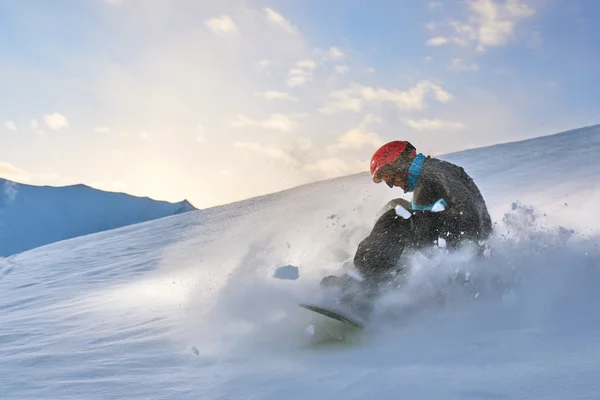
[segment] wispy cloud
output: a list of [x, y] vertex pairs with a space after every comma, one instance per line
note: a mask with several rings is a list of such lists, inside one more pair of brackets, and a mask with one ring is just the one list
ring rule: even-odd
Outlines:
[[109, 127], [101, 126], [97, 127], [95, 127], [94, 130], [95, 133], [103, 133], [110, 132], [111, 130]]
[[457, 122], [447, 121], [437, 118], [432, 119], [426, 119], [414, 120], [406, 119], [401, 121], [406, 125], [417, 131], [433, 131], [442, 130], [453, 131], [465, 128], [464, 127], [464, 124]]
[[369, 129], [370, 125], [379, 123], [382, 121], [374, 115], [368, 114], [358, 126], [346, 132], [337, 138], [336, 142], [327, 148], [328, 152], [334, 152], [340, 150], [357, 149], [361, 149], [365, 147], [380, 147], [385, 142], [375, 133]]
[[305, 60], [301, 60], [296, 63], [296, 67], [306, 69], [311, 70], [315, 69], [317, 65], [315, 61], [311, 59], [303, 59]]
[[280, 114], [272, 114], [268, 118], [260, 120], [253, 119], [240, 115], [237, 116], [235, 120], [228, 125], [233, 128], [238, 128], [255, 127], [272, 130], [277, 130], [287, 132], [291, 132], [297, 123], [287, 116]]
[[475, 63], [468, 63], [463, 60], [459, 58], [454, 58], [448, 67], [449, 70], [456, 72], [474, 72], [479, 70], [479, 65]]
[[260, 154], [269, 158], [278, 160], [283, 162], [287, 164], [294, 164], [296, 161], [292, 156], [282, 149], [268, 146], [264, 146], [256, 142], [234, 142], [234, 147], [245, 150], [251, 151]]
[[9, 120], [5, 122], [5, 128], [10, 131], [17, 131], [17, 127], [15, 123], [15, 122]]
[[267, 100], [280, 100], [297, 101], [298, 99], [292, 96], [288, 93], [274, 90], [270, 90], [268, 91], [255, 93], [255, 96], [263, 98]]
[[267, 20], [271, 23], [277, 26], [285, 32], [293, 35], [298, 34], [298, 28], [290, 23], [291, 22], [280, 14], [276, 12], [270, 8], [266, 8], [264, 9]]
[[23, 170], [16, 167], [12, 164], [5, 162], [0, 161], [0, 177], [10, 180], [16, 181], [25, 182], [29, 181], [31, 177], [29, 173]]
[[344, 60], [346, 56], [344, 52], [338, 47], [333, 46], [327, 49], [316, 49], [316, 53], [319, 58], [323, 61], [334, 62], [338, 62]]
[[318, 172], [323, 174], [328, 177], [333, 177], [340, 176], [346, 174], [350, 171], [349, 165], [344, 161], [338, 158], [330, 157], [332, 158], [325, 158], [307, 165], [306, 165], [305, 169], [308, 171]]
[[271, 61], [268, 59], [263, 59], [254, 63], [254, 69], [255, 71], [260, 73], [265, 72], [270, 65], [271, 65]]
[[317, 65], [315, 61], [311, 59], [305, 59], [295, 63], [295, 67], [290, 70], [287, 82], [288, 87], [297, 87], [302, 86], [308, 83], [312, 80], [313, 74], [312, 70], [314, 70]]
[[327, 104], [318, 111], [324, 114], [332, 114], [345, 111], [349, 111], [360, 112], [368, 103], [381, 103], [388, 102], [393, 103], [399, 110], [421, 110], [427, 107], [426, 98], [430, 97], [439, 102], [444, 103], [452, 100], [454, 96], [448, 92], [444, 90], [441, 86], [429, 81], [420, 81], [413, 87], [406, 91], [402, 91], [395, 89], [375, 88], [358, 84], [353, 84], [346, 89], [334, 92], [330, 94]]
[[440, 46], [451, 43], [458, 45], [463, 47], [467, 45], [467, 41], [464, 39], [460, 37], [452, 36], [450, 37], [439, 36], [428, 39], [425, 44], [428, 46]]
[[449, 25], [454, 32], [454, 35], [433, 37], [425, 43], [431, 46], [439, 46], [452, 43], [464, 46], [468, 43], [474, 43], [478, 51], [483, 51], [488, 48], [507, 44], [515, 35], [515, 27], [518, 22], [535, 14], [535, 10], [519, 0], [507, 0], [503, 3], [499, 3], [493, 0], [471, 0], [466, 2], [467, 6], [467, 16], [465, 21], [451, 21]]
[[327, 157], [308, 164], [303, 167], [304, 171], [315, 173], [323, 178], [333, 178], [359, 172], [363, 172], [365, 169], [365, 164], [359, 161], [348, 162], [336, 157]]
[[59, 113], [50, 114], [44, 115], [44, 121], [48, 128], [52, 130], [57, 130], [64, 129], [69, 127], [69, 123], [66, 117]]
[[237, 32], [238, 28], [234, 21], [230, 17], [226, 15], [221, 15], [223, 16], [215, 17], [207, 21], [205, 21], [205, 25], [212, 31], [217, 34], [222, 35], [231, 34]]
[[45, 134], [44, 133], [40, 128], [38, 121], [35, 119], [31, 119], [29, 125], [31, 129], [32, 130], [41, 135], [41, 134]]

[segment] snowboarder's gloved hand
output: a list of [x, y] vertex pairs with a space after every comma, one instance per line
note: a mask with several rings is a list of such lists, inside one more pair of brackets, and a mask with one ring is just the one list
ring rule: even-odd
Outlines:
[[445, 211], [448, 205], [447, 205], [446, 201], [442, 198], [438, 200], [431, 206], [431, 211], [434, 212], [441, 212]]

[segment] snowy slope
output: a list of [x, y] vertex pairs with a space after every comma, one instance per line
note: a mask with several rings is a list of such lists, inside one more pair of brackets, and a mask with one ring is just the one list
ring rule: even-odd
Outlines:
[[[0, 386], [3, 399], [101, 399], [142, 398], [165, 399], [366, 399], [600, 399], [600, 315], [596, 309], [600, 301], [599, 201], [600, 167], [600, 127], [594, 127], [566, 134], [469, 151], [443, 157], [461, 162], [482, 188], [496, 224], [493, 257], [477, 264], [462, 254], [443, 256], [439, 267], [418, 264], [405, 290], [383, 298], [373, 321], [361, 335], [346, 332], [345, 341], [318, 343], [304, 336], [304, 328], [313, 322], [322, 329], [335, 328], [295, 305], [299, 300], [309, 298], [322, 275], [337, 270], [368, 231], [380, 206], [399, 192], [371, 183], [367, 173], [308, 185], [272, 195], [69, 240], [0, 260]], [[278, 266], [290, 264], [300, 267], [299, 280], [278, 280], [271, 277]], [[437, 298], [441, 292], [446, 302], [411, 315], [404, 312]], [[458, 270], [469, 279], [463, 284], [445, 284]]]
[[106, 230], [194, 210], [196, 209], [188, 202], [172, 203], [133, 196], [122, 193], [105, 192], [83, 185], [77, 185], [62, 187], [34, 186], [17, 183], [0, 178], [0, 256], [6, 256], [65, 239]]

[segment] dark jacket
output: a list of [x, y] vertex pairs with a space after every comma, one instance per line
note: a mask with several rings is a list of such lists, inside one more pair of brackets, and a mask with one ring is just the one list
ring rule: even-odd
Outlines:
[[446, 238], [450, 245], [457, 244], [463, 239], [480, 240], [486, 239], [492, 231], [492, 222], [482, 195], [471, 177], [465, 172], [463, 168], [454, 164], [427, 156], [424, 162], [419, 181], [413, 192], [413, 203], [419, 205], [430, 205], [443, 198], [448, 205], [445, 211], [441, 214], [443, 223], [441, 235]]
[[413, 206], [403, 199], [392, 200], [386, 205], [371, 232], [358, 246], [354, 259], [354, 265], [366, 277], [376, 277], [387, 271], [401, 269], [398, 262], [405, 249], [410, 248], [417, 249], [432, 245], [440, 237], [445, 238], [447, 247], [456, 248], [465, 240], [478, 241], [486, 239], [492, 231], [492, 223], [484, 200], [478, 188], [462, 167], [435, 158], [427, 157], [424, 162], [419, 181], [413, 192], [413, 204], [426, 207], [443, 198], [448, 205], [443, 212], [420, 211], [411, 211], [412, 217], [406, 219], [397, 215], [394, 206], [400, 204], [409, 211]]

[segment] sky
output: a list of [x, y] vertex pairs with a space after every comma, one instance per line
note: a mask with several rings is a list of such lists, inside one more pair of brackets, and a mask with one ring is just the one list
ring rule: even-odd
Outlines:
[[190, 200], [198, 209], [223, 204], [320, 180], [366, 171], [373, 151], [388, 140], [409, 140], [420, 152], [434, 156], [476, 147], [540, 136], [600, 123], [600, 52], [598, 48], [600, 3], [594, 0], [472, 0], [462, 1], [372, 0], [239, 1], [169, 0], [29, 0], [0, 2], [0, 177], [28, 184], [61, 186], [82, 183], [101, 189], [171, 201]]

